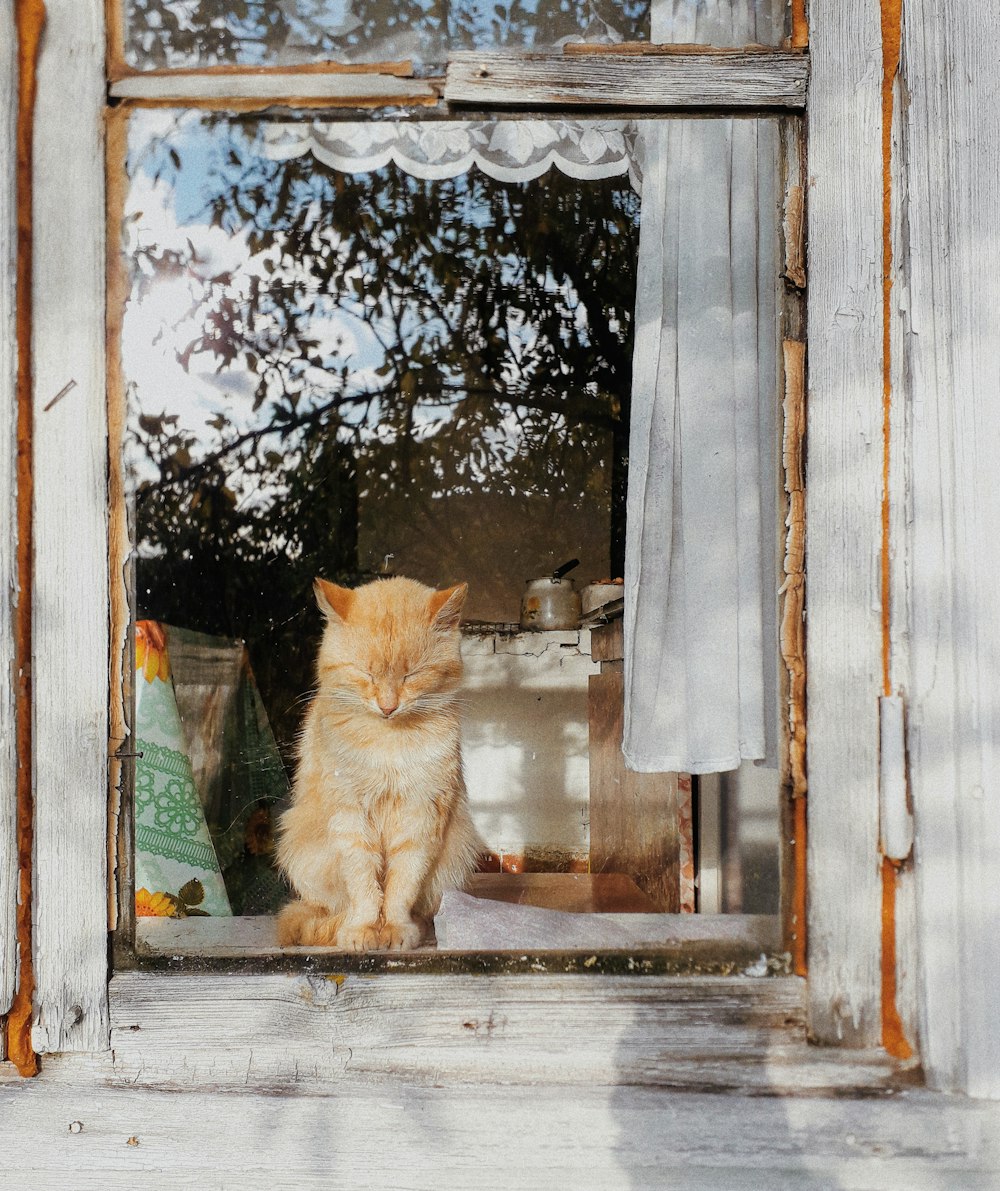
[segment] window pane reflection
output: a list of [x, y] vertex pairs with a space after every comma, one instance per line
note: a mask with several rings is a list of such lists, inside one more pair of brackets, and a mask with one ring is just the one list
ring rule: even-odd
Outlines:
[[451, 50], [503, 47], [534, 49], [554, 47], [569, 39], [605, 42], [648, 40], [650, 0], [562, 0], [558, 3], [513, 2], [499, 5], [485, 0], [460, 0], [454, 3], [423, 0], [251, 0], [221, 5], [215, 0], [125, 0], [125, 50], [128, 63], [139, 68], [205, 66], [217, 64], [253, 64], [292, 65], [332, 59], [345, 62], [413, 60], [418, 66], [441, 66]]
[[134, 284], [125, 319], [124, 355], [129, 388], [129, 459], [135, 501], [138, 616], [245, 641], [280, 745], [289, 747], [310, 676], [319, 618], [313, 615], [311, 585], [316, 574], [349, 584], [390, 570], [437, 585], [470, 581], [469, 619], [516, 622], [524, 583], [577, 556], [583, 582], [619, 574], [624, 543], [624, 492], [639, 199], [625, 176], [581, 182], [553, 169], [531, 182], [501, 183], [476, 170], [437, 182], [413, 177], [392, 165], [364, 174], [337, 173], [308, 155], [283, 162], [263, 155], [260, 123], [147, 111], [132, 119], [126, 224]]
[[[133, 276], [122, 341], [128, 390], [128, 462], [136, 548], [136, 613], [148, 633], [142, 677], [166, 673], [150, 643], [164, 624], [179, 725], [155, 742], [162, 755], [186, 749], [233, 913], [269, 912], [283, 897], [271, 863], [271, 829], [294, 765], [294, 742], [310, 687], [321, 622], [311, 592], [317, 574], [349, 586], [383, 573], [401, 573], [438, 587], [468, 580], [467, 618], [489, 626], [517, 621], [524, 583], [578, 557], [580, 584], [622, 574], [640, 198], [630, 179], [626, 126], [606, 121], [561, 122], [551, 135], [531, 120], [467, 124], [464, 139], [447, 120], [410, 126], [392, 154], [383, 153], [390, 122], [369, 122], [363, 135], [383, 154], [363, 169], [345, 163], [364, 137], [350, 122], [295, 123], [159, 110], [132, 114], [124, 236]], [[485, 634], [466, 641], [466, 766], [477, 825], [501, 863], [585, 871], [591, 860], [590, 679], [597, 668], [582, 645], [556, 644], [543, 660], [530, 641], [494, 651]], [[719, 910], [772, 910], [777, 905], [777, 820], [742, 787], [726, 797], [740, 823], [755, 813], [761, 830], [738, 840], [746, 865], [738, 900], [718, 898]], [[501, 181], [476, 166], [428, 178], [434, 160], [463, 161], [473, 145], [506, 163], [544, 171], [529, 180]], [[589, 165], [609, 176], [572, 177], [547, 163], [552, 135], [562, 138], [579, 174]], [[211, 896], [185, 884], [169, 891], [206, 900], [185, 902], [191, 914]], [[719, 863], [735, 854], [719, 827], [715, 834]]]

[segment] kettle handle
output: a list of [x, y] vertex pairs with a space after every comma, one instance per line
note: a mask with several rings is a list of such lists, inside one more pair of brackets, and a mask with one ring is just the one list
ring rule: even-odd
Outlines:
[[551, 576], [551, 581], [556, 582], [563, 578], [569, 572], [579, 565], [580, 560], [575, 558], [563, 564], [554, 570]]

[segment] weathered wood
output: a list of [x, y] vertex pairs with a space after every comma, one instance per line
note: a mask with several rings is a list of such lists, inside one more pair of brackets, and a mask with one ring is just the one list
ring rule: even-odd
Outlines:
[[912, 577], [909, 749], [916, 832], [915, 852], [922, 981], [923, 1054], [932, 1084], [977, 1095], [1000, 1097], [1000, 1032], [997, 1028], [997, 1000], [1000, 983], [1000, 733], [997, 533], [1000, 517], [997, 459], [1000, 454], [1000, 407], [996, 395], [1000, 334], [995, 297], [1000, 269], [1000, 217], [994, 187], [1000, 153], [1000, 105], [993, 62], [1000, 45], [1000, 11], [977, 5], [975, 22], [938, 0], [919, 0], [908, 8], [904, 29], [904, 83], [909, 99], [905, 122], [909, 230], [909, 333], [906, 338], [912, 437], [910, 562]]
[[624, 620], [619, 618], [603, 626], [595, 627], [591, 632], [591, 657], [596, 662], [616, 661], [624, 658]]
[[[906, 264], [908, 257], [908, 231], [906, 215], [906, 165], [903, 141], [903, 126], [909, 102], [902, 91], [902, 79], [896, 75], [891, 150], [891, 221], [893, 272], [891, 293], [891, 382], [889, 484], [890, 515], [889, 532], [891, 609], [890, 614], [890, 675], [892, 689], [909, 698], [910, 682], [911, 532], [910, 478], [912, 463], [908, 363], [904, 346], [905, 312], [908, 306]], [[903, 1036], [915, 1052], [919, 1048], [919, 997], [920, 965], [914, 865], [912, 850], [908, 861], [896, 870], [894, 923], [896, 951], [895, 1000]], [[912, 808], [912, 791], [907, 794]]]
[[16, 38], [13, 0], [0, 2], [0, 161], [7, 163], [0, 177], [0, 535], [0, 675], [4, 676], [0, 686], [0, 1017], [10, 1008], [16, 977], [15, 911], [17, 884], [15, 724], [12, 603], [15, 597], [16, 521], [15, 457], [16, 453], [17, 365], [15, 307], [17, 226], [15, 157], [17, 102]]
[[802, 108], [805, 104], [809, 66], [808, 59], [800, 53], [714, 51], [698, 54], [635, 55], [631, 54], [565, 55], [558, 53], [511, 54], [500, 51], [457, 52], [450, 57], [443, 96], [450, 103], [527, 107], [582, 105], [594, 107], [609, 106], [644, 109], [662, 107], [757, 107]]
[[[254, 1094], [252, 1087], [238, 1093], [190, 1088], [184, 1093], [103, 1086], [114, 1077], [110, 1056], [102, 1062], [70, 1056], [48, 1061], [38, 1079], [16, 1086], [0, 1078], [0, 1114], [4, 1122], [4, 1171], [10, 1187], [72, 1187], [81, 1191], [165, 1187], [197, 1191], [219, 1187], [267, 1191], [287, 1187], [353, 1191], [360, 1186], [432, 1191], [481, 1185], [484, 1170], [502, 1169], [506, 1180], [517, 1187], [642, 1188], [687, 1191], [739, 1191], [766, 1186], [771, 1191], [873, 1191], [995, 1190], [1000, 1170], [1000, 1109], [996, 1105], [916, 1091], [885, 1098], [709, 1096], [631, 1087], [524, 1087], [509, 1082], [518, 1072], [504, 1069], [502, 1084], [452, 1087], [444, 1076], [436, 1087], [349, 1083], [327, 1096], [282, 1097]], [[488, 1055], [493, 1043], [484, 1035], [476, 1043]]]
[[[708, 45], [703, 42], [685, 42], [675, 41], [663, 43], [636, 41], [611, 43], [591, 42], [567, 42], [561, 47], [563, 55], [595, 56], [620, 55], [651, 57], [690, 55], [765, 53], [783, 53], [779, 47], [753, 42], [740, 45]], [[677, 17], [669, 12], [664, 25], [676, 27]]]
[[36, 1051], [97, 1050], [107, 1046], [107, 960], [106, 805], [108, 750], [108, 613], [105, 371], [104, 367], [103, 0], [48, 0], [46, 28], [39, 66], [34, 159], [34, 262], [33, 299], [35, 554], [33, 655], [35, 800], [35, 1024], [32, 1037]]
[[882, 410], [881, 263], [882, 249], [879, 60], [879, 13], [859, 0], [814, 0], [810, 10], [812, 71], [809, 102], [808, 291], [809, 371], [806, 499], [808, 599], [807, 623], [809, 934], [810, 1025], [818, 1039], [828, 1043], [871, 1046], [880, 1039], [880, 895], [878, 841], [878, 699], [881, 675], [880, 594], [877, 563], [880, 540]]
[[123, 59], [123, 50], [118, 38], [109, 32], [108, 77], [112, 82], [128, 77], [234, 76], [238, 79], [245, 76], [266, 75], [292, 75], [299, 76], [312, 74], [333, 75], [388, 75], [410, 79], [414, 74], [412, 58], [391, 61], [349, 62], [322, 61], [280, 65], [266, 64], [249, 65], [244, 63], [212, 63], [198, 66], [138, 68], [126, 64]]
[[623, 872], [633, 879], [661, 912], [675, 913], [680, 910], [680, 843], [677, 774], [640, 773], [627, 769], [621, 747], [624, 721], [624, 676], [621, 662], [604, 662], [601, 673], [589, 678], [590, 840], [591, 872]]
[[110, 88], [112, 98], [167, 102], [180, 104], [232, 98], [255, 100], [284, 100], [304, 104], [329, 101], [382, 102], [403, 102], [415, 99], [437, 100], [437, 93], [430, 81], [409, 79], [378, 73], [262, 72], [248, 70], [206, 74], [168, 73], [147, 73], [127, 75], [112, 82]]
[[124, 759], [131, 736], [131, 721], [134, 698], [134, 644], [131, 626], [134, 620], [134, 570], [127, 495], [126, 462], [127, 393], [122, 360], [122, 326], [130, 285], [129, 263], [123, 248], [124, 214], [129, 181], [126, 170], [129, 115], [121, 108], [108, 113], [106, 121], [107, 375], [108, 445], [109, 711], [108, 903], [108, 926], [130, 932], [134, 927], [133, 866], [134, 806], [126, 794], [130, 762]]
[[794, 978], [689, 980], [647, 977], [530, 976], [497, 978], [390, 975], [178, 975], [122, 973], [111, 982], [112, 1042], [115, 1082], [148, 1087], [241, 1088], [284, 1093], [337, 1094], [353, 1084], [400, 1079], [430, 1085], [508, 1082], [589, 1086], [624, 1084], [679, 1088], [745, 1088], [792, 1091], [897, 1087], [905, 1071], [877, 1050], [843, 1061], [836, 1051], [811, 1048], [805, 1041], [802, 982]]

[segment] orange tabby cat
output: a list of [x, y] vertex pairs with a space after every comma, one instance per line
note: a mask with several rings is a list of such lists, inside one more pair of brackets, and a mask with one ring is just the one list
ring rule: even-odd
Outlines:
[[291, 806], [281, 819], [277, 858], [299, 897], [279, 914], [278, 932], [280, 944], [327, 945], [351, 950], [402, 949], [418, 946], [446, 888], [460, 886], [473, 869], [481, 846], [470, 816], [461, 768], [457, 693], [462, 671], [458, 627], [467, 584], [437, 592], [407, 578], [378, 580], [352, 591], [317, 579], [316, 596], [327, 622], [318, 657], [318, 691], [305, 716]]

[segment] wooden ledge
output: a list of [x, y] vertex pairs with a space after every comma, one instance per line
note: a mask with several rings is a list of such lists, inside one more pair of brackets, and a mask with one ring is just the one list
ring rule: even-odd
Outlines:
[[768, 50], [734, 51], [701, 50], [682, 53], [609, 52], [598, 54], [467, 52], [453, 54], [447, 70], [443, 99], [451, 103], [539, 108], [554, 106], [613, 107], [627, 109], [683, 108], [766, 108], [801, 109], [805, 104], [809, 67], [808, 58], [800, 52]]
[[645, 1087], [802, 1095], [887, 1094], [914, 1083], [916, 1068], [895, 1062], [882, 1051], [849, 1052], [811, 1047], [806, 1039], [804, 982], [794, 977], [701, 979], [552, 976], [434, 976], [407, 974], [366, 976], [341, 972], [257, 975], [204, 973], [180, 974], [129, 972], [114, 976], [110, 987], [113, 1081], [150, 1088], [231, 1089], [338, 1096], [351, 1086], [392, 1079], [423, 1085], [491, 1083]]

